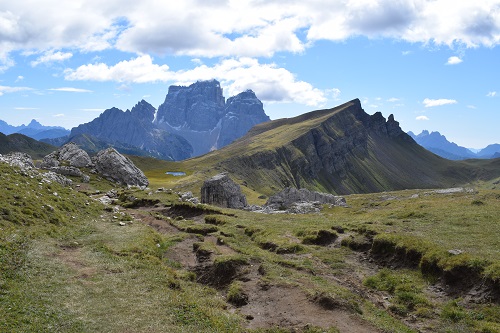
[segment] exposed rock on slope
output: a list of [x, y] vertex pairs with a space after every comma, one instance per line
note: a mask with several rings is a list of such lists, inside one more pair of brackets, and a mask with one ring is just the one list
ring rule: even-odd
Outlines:
[[92, 161], [88, 154], [83, 150], [78, 147], [75, 143], [71, 142], [71, 143], [66, 144], [57, 150], [46, 156], [44, 158], [40, 166], [41, 168], [45, 168], [58, 167], [62, 163], [67, 162], [69, 166], [78, 168], [91, 166]]
[[114, 148], [109, 148], [99, 152], [93, 159], [96, 171], [101, 175], [109, 180], [116, 182], [123, 185], [132, 186], [146, 186], [150, 183], [143, 172], [134, 165], [132, 161], [119, 153]]
[[223, 207], [240, 209], [248, 205], [245, 195], [241, 193], [240, 186], [232, 181], [226, 173], [221, 173], [205, 181], [201, 189], [201, 202], [203, 203], [215, 205]]
[[306, 189], [299, 189], [291, 187], [287, 187], [282, 191], [270, 197], [266, 203], [266, 206], [270, 206], [279, 209], [287, 209], [291, 207], [293, 203], [304, 202], [317, 202], [321, 204], [329, 204], [337, 206], [345, 206], [346, 204], [345, 198], [331, 194], [327, 193], [323, 193], [314, 191], [310, 191]]

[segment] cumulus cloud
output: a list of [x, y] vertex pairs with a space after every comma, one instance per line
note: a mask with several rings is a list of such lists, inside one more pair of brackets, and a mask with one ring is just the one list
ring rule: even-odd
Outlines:
[[94, 91], [90, 90], [84, 89], [69, 87], [63, 87], [59, 88], [52, 88], [47, 90], [53, 91], [68, 92], [85, 93], [90, 93]]
[[430, 119], [426, 116], [421, 115], [423, 116], [418, 116], [417, 115], [416, 120], [421, 121], [427, 121]]
[[464, 61], [460, 58], [456, 56], [451, 56], [453, 57], [449, 57], [446, 63], [448, 65], [454, 65], [459, 64]]
[[490, 97], [494, 97], [498, 94], [497, 93], [496, 91], [490, 91], [492, 92], [487, 92], [489, 93], [485, 96]]
[[452, 104], [456, 104], [457, 102], [456, 100], [450, 99], [431, 99], [425, 98], [427, 99], [424, 99], [423, 103], [425, 107], [432, 107], [446, 105]]
[[70, 59], [73, 55], [72, 53], [68, 52], [60, 52], [48, 51], [43, 54], [43, 55], [39, 57], [35, 60], [31, 62], [31, 66], [34, 67], [38, 66], [40, 64], [55, 62], [61, 62], [65, 60]]
[[[0, 16], [0, 69], [14, 65], [7, 55], [13, 50], [32, 50], [53, 52], [52, 56], [70, 55], [59, 50], [99, 51], [112, 48], [137, 54], [145, 53], [187, 55], [197, 58], [222, 56], [239, 57], [273, 56], [277, 52], [301, 52], [318, 40], [344, 40], [354, 36], [383, 37], [427, 44], [448, 45], [463, 44], [469, 47], [486, 46], [490, 47], [500, 44], [500, 13], [498, 0], [465, 1], [435, 0], [393, 0], [297, 1], [270, 0], [210, 1], [188, 0], [175, 2], [150, 0], [136, 1], [110, 0], [105, 2], [87, 1], [83, 7], [74, 1], [39, 0], [30, 5], [23, 1], [9, 1], [1, 6]], [[57, 8], [57, 11], [40, 10], [40, 8]]]
[[75, 69], [66, 69], [65, 74], [65, 79], [70, 80], [112, 81], [126, 83], [172, 82], [176, 84], [188, 85], [199, 80], [218, 79], [227, 93], [231, 96], [247, 89], [252, 89], [261, 100], [268, 102], [295, 102], [311, 106], [321, 105], [327, 101], [327, 95], [331, 95], [335, 100], [341, 92], [337, 89], [323, 90], [315, 88], [309, 83], [297, 79], [293, 73], [272, 63], [261, 63], [255, 58], [224, 59], [212, 66], [201, 65], [189, 70], [171, 71], [168, 65], [160, 65], [153, 63], [153, 59], [147, 54], [127, 61], [123, 61], [111, 66], [103, 63], [99, 63], [81, 66]]

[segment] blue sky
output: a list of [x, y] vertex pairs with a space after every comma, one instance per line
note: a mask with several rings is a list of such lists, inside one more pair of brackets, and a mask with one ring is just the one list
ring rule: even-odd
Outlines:
[[367, 113], [381, 111], [386, 118], [393, 113], [404, 130], [418, 133], [424, 129], [440, 132], [459, 145], [480, 149], [491, 143], [500, 143], [500, 0], [341, 0], [337, 1], [259, 0], [196, 0], [174, 1], [85, 0], [77, 1], [41, 0], [3, 0], [0, 9], [0, 119], [14, 125], [26, 124], [33, 118], [45, 125], [57, 125], [70, 128], [92, 120], [107, 108], [131, 109], [142, 98], [157, 107], [163, 102], [169, 86], [215, 78], [221, 82], [226, 98], [251, 88], [263, 102], [267, 114], [273, 119], [293, 116], [313, 110], [332, 107], [358, 97]]

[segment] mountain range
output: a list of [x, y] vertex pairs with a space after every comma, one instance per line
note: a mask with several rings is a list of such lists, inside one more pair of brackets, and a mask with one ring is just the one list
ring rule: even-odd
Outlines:
[[424, 129], [420, 134], [416, 135], [411, 131], [407, 133], [419, 144], [428, 150], [442, 157], [452, 160], [461, 160], [475, 158], [493, 158], [500, 157], [500, 144], [491, 144], [486, 147], [475, 152], [467, 148], [460, 146], [453, 142], [448, 141], [444, 135], [442, 135], [438, 132], [430, 132]]
[[34, 119], [27, 125], [13, 126], [8, 124], [4, 121], [0, 120], [0, 132], [6, 135], [17, 133], [23, 134], [36, 140], [56, 138], [67, 135], [71, 132], [63, 127], [55, 126], [44, 126]]
[[[245, 134], [255, 125], [270, 120], [263, 109], [263, 105], [252, 90], [248, 90], [229, 98], [226, 102], [220, 83], [215, 80], [199, 81], [188, 86], [170, 86], [164, 102], [157, 109], [143, 99], [130, 110], [123, 111], [116, 108], [107, 109], [97, 118], [88, 123], [82, 124], [72, 129], [67, 137], [42, 140], [45, 142], [59, 146], [70, 141], [79, 141], [83, 144], [82, 149], [91, 150], [93, 145], [102, 146], [102, 143], [107, 143], [122, 152], [127, 153], [123, 148], [141, 151], [138, 155], [145, 155], [167, 160], [181, 160], [201, 155], [213, 150], [222, 148]], [[84, 139], [79, 137], [85, 135]]]
[[[205, 179], [217, 173], [227, 172], [240, 182], [251, 193], [258, 195], [271, 195], [286, 187], [305, 188], [316, 191], [340, 194], [375, 192], [415, 188], [436, 188], [458, 186], [480, 178], [488, 179], [499, 176], [498, 159], [466, 162], [452, 161], [435, 155], [418, 144], [400, 128], [399, 124], [391, 114], [386, 120], [379, 111], [369, 116], [363, 109], [359, 100], [356, 99], [331, 109], [314, 111], [292, 118], [274, 120], [254, 126], [247, 134], [230, 145], [196, 158], [158, 166], [158, 174], [167, 169], [184, 171], [188, 174], [183, 181], [193, 187], [188, 190], [194, 190]], [[137, 157], [134, 163], [152, 163]]]

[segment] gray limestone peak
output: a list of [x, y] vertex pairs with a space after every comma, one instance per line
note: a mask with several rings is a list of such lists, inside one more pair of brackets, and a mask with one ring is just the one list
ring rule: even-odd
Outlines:
[[94, 159], [96, 171], [102, 176], [110, 180], [123, 185], [132, 186], [146, 186], [150, 183], [143, 172], [138, 168], [134, 164], [131, 160], [117, 152], [114, 148], [109, 148], [98, 152]]
[[219, 82], [214, 79], [209, 81], [199, 81], [187, 87], [183, 86], [170, 86], [165, 100], [163, 104], [159, 106], [156, 121], [160, 124], [164, 122], [173, 127], [181, 127], [196, 131], [206, 131], [214, 129], [223, 115], [224, 111], [225, 101], [222, 89]]
[[222, 119], [221, 124], [221, 130], [216, 147], [221, 148], [231, 143], [235, 140], [243, 136], [254, 126], [263, 122], [269, 121], [270, 119], [265, 113], [262, 102], [260, 101], [252, 90], [247, 90], [239, 94], [228, 99], [226, 104], [225, 115]]
[[240, 209], [247, 206], [247, 201], [245, 196], [241, 191], [240, 186], [233, 181], [226, 173], [221, 173], [205, 181], [201, 189], [201, 202], [203, 203], [215, 205], [223, 207]]

